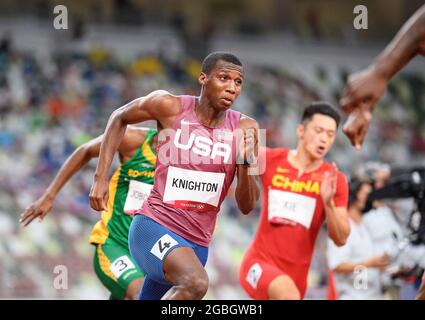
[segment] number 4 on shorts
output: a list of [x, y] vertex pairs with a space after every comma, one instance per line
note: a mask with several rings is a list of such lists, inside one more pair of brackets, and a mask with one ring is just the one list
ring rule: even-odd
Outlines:
[[168, 234], [164, 234], [157, 242], [156, 241], [150, 252], [155, 255], [155, 256], [161, 260], [163, 260], [164, 257], [167, 252], [173, 247], [179, 243]]

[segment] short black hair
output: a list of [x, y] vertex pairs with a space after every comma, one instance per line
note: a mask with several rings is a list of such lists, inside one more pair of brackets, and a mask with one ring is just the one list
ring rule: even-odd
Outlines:
[[357, 200], [358, 198], [358, 194], [361, 189], [364, 185], [371, 185], [370, 181], [369, 180], [361, 179], [357, 177], [353, 177], [350, 179], [349, 186], [349, 190], [348, 207], [352, 206]]
[[316, 114], [320, 114], [328, 116], [334, 119], [336, 123], [337, 128], [338, 128], [341, 118], [337, 110], [330, 104], [326, 102], [320, 101], [316, 101], [318, 102], [312, 102], [304, 111], [301, 120], [302, 123], [306, 121], [310, 121], [313, 117]]
[[220, 60], [234, 64], [243, 67], [242, 63], [239, 59], [239, 58], [232, 54], [227, 52], [212, 52], [203, 60], [201, 68], [201, 72], [208, 74], [216, 65], [219, 60]]

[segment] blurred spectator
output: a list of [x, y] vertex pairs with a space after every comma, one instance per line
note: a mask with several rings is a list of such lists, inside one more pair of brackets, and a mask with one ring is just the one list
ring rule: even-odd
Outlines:
[[6, 55], [10, 54], [12, 45], [11, 33], [6, 31], [0, 40], [0, 54], [4, 54]]
[[370, 236], [363, 223], [362, 212], [365, 206], [368, 195], [372, 189], [370, 182], [353, 179], [350, 183], [349, 207], [348, 211], [350, 220], [351, 233], [345, 245], [341, 247], [337, 247], [332, 241], [328, 240], [328, 264], [333, 276], [337, 299], [346, 300], [346, 299], [357, 300], [382, 299], [382, 295], [380, 281], [380, 272], [388, 265], [389, 261], [388, 256], [384, 255], [377, 255], [374, 248], [374, 244]]
[[[383, 201], [374, 200], [373, 203], [373, 208], [364, 215], [364, 224], [375, 246], [376, 254], [381, 255], [387, 255], [394, 262], [399, 252], [399, 247], [404, 237], [402, 229], [396, 215], [390, 207]], [[378, 163], [367, 163], [365, 166], [372, 181], [374, 190], [378, 190], [384, 187], [390, 178], [390, 166]], [[383, 292], [385, 292], [393, 299], [399, 299], [399, 287], [395, 285], [390, 274], [381, 273], [381, 283], [383, 287]]]
[[[197, 77], [200, 70], [200, 61], [189, 57], [180, 52], [176, 54], [169, 52], [167, 42], [160, 53], [144, 53], [127, 60], [120, 60], [108, 49], [92, 45], [85, 52], [61, 50], [42, 58], [31, 52], [14, 50], [12, 37], [5, 35], [0, 46], [0, 191], [0, 252], [12, 257], [0, 263], [0, 299], [17, 296], [29, 298], [81, 297], [73, 294], [85, 291], [89, 297], [102, 297], [103, 293], [92, 274], [90, 246], [86, 242], [92, 221], [96, 219], [88, 205], [87, 198], [93, 175], [94, 165], [90, 166], [66, 188], [52, 215], [43, 245], [33, 239], [30, 231], [17, 229], [17, 214], [41, 193], [64, 158], [76, 147], [103, 132], [110, 113], [118, 106], [158, 88], [166, 88], [175, 94], [192, 94], [198, 91]], [[295, 139], [294, 128], [305, 105], [315, 99], [326, 100], [336, 104], [343, 81], [344, 71], [331, 63], [319, 66], [316, 70], [305, 70], [301, 60], [299, 71], [291, 73], [286, 68], [265, 66], [251, 62], [245, 65], [247, 75], [244, 84], [246, 89], [236, 102], [235, 108], [258, 119], [261, 128], [267, 128], [267, 146], [293, 146]], [[411, 78], [407, 73], [393, 83], [383, 100], [386, 107], [376, 111], [375, 120], [378, 125], [371, 129], [362, 154], [356, 154], [345, 137], [338, 137], [330, 156], [347, 175], [356, 163], [369, 160], [396, 161], [410, 161], [424, 156], [425, 136], [425, 124], [418, 115], [418, 108], [425, 103], [425, 97], [422, 93], [425, 85], [424, 77]], [[242, 217], [231, 202], [223, 204], [222, 213], [217, 222], [217, 231], [225, 235], [214, 243], [220, 253], [211, 257], [208, 267], [212, 274], [209, 298], [233, 297], [246, 298], [238, 286], [236, 274], [241, 255], [252, 238], [258, 216]], [[88, 289], [62, 292], [51, 289], [53, 266], [60, 263], [75, 267], [69, 287]], [[312, 288], [312, 298], [320, 298], [318, 289], [323, 284], [325, 266], [314, 264]], [[79, 232], [68, 236], [59, 226], [64, 216], [69, 217], [78, 216]], [[32, 274], [40, 274], [39, 280], [31, 279]], [[377, 150], [385, 151], [378, 155]]]

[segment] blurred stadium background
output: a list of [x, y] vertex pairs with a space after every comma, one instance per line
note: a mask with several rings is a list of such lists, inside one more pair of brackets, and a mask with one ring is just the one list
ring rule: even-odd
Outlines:
[[[424, 2], [409, 0], [367, 0], [369, 29], [356, 31], [353, 27], [353, 9], [359, 1], [313, 0], [214, 0], [119, 0], [55, 1], [43, 0], [19, 2], [11, 0], [0, 0], [0, 256], [0, 298], [73, 299], [105, 299], [109, 295], [95, 276], [92, 265], [93, 248], [87, 241], [92, 226], [99, 216], [88, 205], [88, 195], [96, 162], [92, 162], [68, 184], [58, 197], [52, 211], [42, 223], [34, 223], [24, 230], [18, 223], [19, 213], [42, 193], [64, 160], [77, 146], [102, 133], [111, 112], [119, 106], [160, 87], [176, 94], [197, 94], [199, 89], [197, 82], [201, 59], [210, 51], [221, 50], [231, 51], [240, 57], [246, 66], [247, 80], [235, 108], [256, 118], [267, 131], [267, 146], [295, 146], [294, 130], [303, 107], [314, 99], [327, 100], [336, 105], [347, 76], [352, 71], [365, 67], [392, 37], [401, 25]], [[330, 156], [348, 176], [365, 161], [378, 161], [401, 166], [423, 165], [425, 158], [425, 63], [420, 58], [414, 60], [391, 84], [376, 114], [372, 128], [361, 152], [356, 152], [341, 133]], [[253, 236], [258, 218], [258, 210], [247, 217], [240, 215], [231, 196], [225, 203], [219, 218], [207, 268], [211, 282], [207, 299], [248, 299], [237, 283], [238, 266], [245, 248]], [[323, 231], [319, 238], [309, 277], [308, 299], [325, 299], [327, 290], [326, 236]], [[53, 7], [59, 4], [66, 5], [69, 16], [69, 30], [54, 30], [53, 25]], [[54, 268], [58, 265], [67, 266], [69, 279], [67, 290], [54, 290]], [[413, 281], [403, 281], [400, 285], [402, 299], [410, 299], [414, 296]], [[404, 201], [398, 208], [403, 228], [411, 203]]]

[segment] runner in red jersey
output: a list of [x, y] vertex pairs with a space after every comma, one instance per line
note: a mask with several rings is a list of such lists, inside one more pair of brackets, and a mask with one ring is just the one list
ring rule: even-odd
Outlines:
[[317, 235], [322, 224], [327, 219], [329, 237], [339, 246], [344, 244], [350, 232], [347, 210], [348, 188], [345, 176], [337, 169], [336, 165], [327, 163], [323, 159], [332, 146], [334, 142], [340, 118], [337, 112], [327, 103], [318, 102], [311, 105], [305, 110], [301, 122], [297, 128], [298, 142], [296, 150], [289, 150], [284, 148], [266, 149], [266, 172], [261, 176], [262, 184], [262, 208], [259, 226], [254, 239], [244, 256], [240, 269], [239, 282], [251, 298], [258, 299], [299, 299], [304, 297], [308, 272]]

